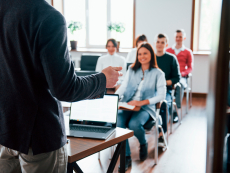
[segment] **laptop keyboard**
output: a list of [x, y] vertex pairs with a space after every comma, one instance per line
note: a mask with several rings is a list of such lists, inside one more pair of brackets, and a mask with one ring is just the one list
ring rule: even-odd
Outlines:
[[102, 128], [90, 127], [76, 126], [71, 126], [70, 129], [71, 130], [83, 131], [88, 132], [104, 133], [107, 133], [110, 129], [105, 128], [107, 129]]

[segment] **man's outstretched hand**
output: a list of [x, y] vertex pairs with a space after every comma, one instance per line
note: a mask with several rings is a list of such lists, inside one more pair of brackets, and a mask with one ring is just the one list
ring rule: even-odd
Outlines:
[[106, 77], [106, 88], [113, 88], [116, 84], [118, 80], [118, 77], [123, 75], [121, 74], [123, 73], [120, 73], [118, 72], [122, 70], [122, 67], [112, 67], [110, 66], [102, 70], [102, 73], [104, 73]]

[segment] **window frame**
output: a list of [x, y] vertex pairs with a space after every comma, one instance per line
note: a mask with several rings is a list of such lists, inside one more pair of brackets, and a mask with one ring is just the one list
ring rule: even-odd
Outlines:
[[192, 3], [192, 23], [191, 28], [192, 26], [191, 31], [191, 49], [192, 51], [201, 52], [207, 52], [207, 54], [210, 54], [211, 49], [201, 49], [199, 48], [200, 42], [199, 36], [200, 34], [201, 27], [200, 23], [201, 15], [201, 6], [202, 0], [193, 0]]
[[[86, 21], [86, 42], [85, 47], [80, 47], [83, 48], [101, 48], [105, 48], [104, 45], [90, 45], [89, 42], [89, 20], [88, 15], [89, 17], [89, 10], [88, 12], [89, 7], [88, 4], [88, 0], [85, 0], [85, 5], [86, 11], [85, 9]], [[133, 45], [132, 45], [129, 47], [122, 47], [122, 49], [127, 49], [134, 48], [135, 46], [135, 15], [136, 0], [133, 0], [133, 37], [132, 39]], [[111, 0], [107, 0], [107, 22], [108, 24], [111, 20], [111, 15], [110, 10], [111, 12]], [[62, 8], [63, 16], [65, 16], [65, 1], [67, 0], [62, 0], [62, 4], [63, 10]], [[109, 31], [107, 31], [107, 38], [108, 40], [111, 36], [111, 32]], [[54, 6], [53, 0], [51, 0], [51, 5]]]

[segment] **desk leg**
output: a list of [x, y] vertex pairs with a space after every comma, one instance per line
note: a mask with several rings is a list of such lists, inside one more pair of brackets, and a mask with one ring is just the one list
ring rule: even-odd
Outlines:
[[125, 163], [126, 153], [125, 155], [126, 151], [126, 141], [124, 141], [123, 140], [122, 145], [120, 156], [120, 171], [121, 173], [125, 173]]
[[73, 169], [76, 173], [83, 173], [83, 172], [77, 164], [78, 163], [74, 162], [72, 163], [68, 163], [67, 169], [67, 173], [73, 173]]
[[116, 148], [115, 152], [111, 160], [107, 173], [113, 173], [114, 169], [118, 159], [119, 155], [121, 156], [120, 164], [121, 168], [120, 172], [123, 173], [125, 173], [125, 147], [126, 141], [122, 141], [124, 142], [119, 143], [117, 147]]

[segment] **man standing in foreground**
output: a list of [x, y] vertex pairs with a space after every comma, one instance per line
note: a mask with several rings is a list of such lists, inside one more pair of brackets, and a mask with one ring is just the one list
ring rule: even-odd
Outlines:
[[66, 172], [67, 161], [66, 142], [66, 138], [62, 108], [59, 100], [68, 102], [94, 98], [103, 97], [106, 87], [110, 88], [114, 86], [118, 80], [120, 67], [109, 67], [105, 69], [101, 73], [83, 78], [80, 78], [75, 75], [73, 63], [70, 60], [67, 45], [66, 23], [64, 17], [44, 0], [1, 0], [0, 3], [0, 104], [0, 172], [28, 172], [32, 173], [37, 172]]

